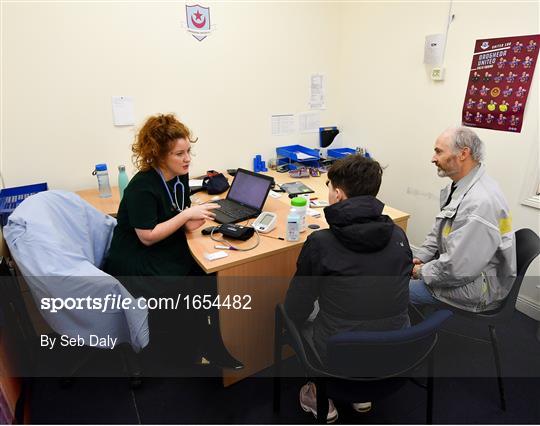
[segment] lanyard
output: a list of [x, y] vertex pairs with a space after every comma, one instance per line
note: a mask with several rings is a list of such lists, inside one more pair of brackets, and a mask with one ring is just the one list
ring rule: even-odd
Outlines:
[[[174, 200], [169, 188], [163, 175], [159, 168], [155, 168], [155, 169], [161, 178], [166, 190], [170, 200], [171, 204], [171, 210], [179, 213], [184, 210], [185, 204], [184, 195], [185, 189], [183, 184], [180, 180], [178, 176], [176, 176], [176, 181], [173, 188], [174, 196]], [[177, 197], [177, 193], [176, 188], [178, 184], [182, 187], [182, 208], [180, 208]]]

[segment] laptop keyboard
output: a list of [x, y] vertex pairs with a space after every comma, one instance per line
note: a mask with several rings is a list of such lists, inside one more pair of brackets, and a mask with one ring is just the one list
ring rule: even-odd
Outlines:
[[219, 203], [221, 207], [218, 211], [223, 213], [229, 216], [234, 217], [246, 214], [247, 213], [251, 213], [254, 211], [248, 208], [231, 203], [225, 201], [227, 200], [223, 200], [220, 202]]

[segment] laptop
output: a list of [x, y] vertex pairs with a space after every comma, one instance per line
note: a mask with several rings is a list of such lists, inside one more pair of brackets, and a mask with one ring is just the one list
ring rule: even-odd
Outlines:
[[224, 224], [234, 223], [258, 216], [261, 212], [268, 195], [271, 186], [274, 178], [239, 168], [235, 176], [226, 198], [221, 200], [213, 201], [222, 207], [213, 211], [216, 215], [214, 220], [219, 223]]

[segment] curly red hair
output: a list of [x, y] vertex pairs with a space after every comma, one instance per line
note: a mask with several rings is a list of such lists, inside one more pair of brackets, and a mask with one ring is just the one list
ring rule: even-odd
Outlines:
[[161, 159], [165, 157], [170, 150], [172, 142], [178, 139], [185, 139], [192, 143], [196, 142], [198, 139], [192, 139], [192, 135], [190, 129], [178, 120], [174, 114], [162, 114], [149, 117], [136, 136], [135, 141], [131, 148], [133, 153], [132, 158], [134, 164], [138, 170], [146, 171], [157, 165]]

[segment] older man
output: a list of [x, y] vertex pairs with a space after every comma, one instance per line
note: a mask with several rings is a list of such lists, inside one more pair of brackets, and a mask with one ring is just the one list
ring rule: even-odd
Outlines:
[[484, 146], [479, 137], [469, 128], [460, 127], [447, 129], [436, 139], [432, 161], [436, 166], [439, 177], [449, 177], [453, 183], [441, 191], [441, 212], [437, 215], [433, 228], [413, 260], [413, 279], [410, 283], [410, 297], [413, 304], [431, 304], [442, 302], [468, 311], [477, 312], [495, 309], [508, 294], [516, 275], [516, 263], [515, 242], [510, 213], [505, 198], [496, 182], [487, 175], [483, 164]]

